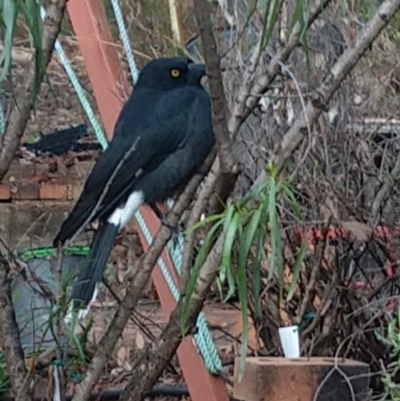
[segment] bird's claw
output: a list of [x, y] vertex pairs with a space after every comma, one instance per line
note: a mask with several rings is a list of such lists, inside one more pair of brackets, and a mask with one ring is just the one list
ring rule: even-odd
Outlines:
[[181, 223], [175, 226], [169, 223], [167, 216], [164, 213], [161, 218], [162, 225], [163, 225], [173, 231], [174, 236], [178, 236], [181, 232], [183, 229], [183, 224]]

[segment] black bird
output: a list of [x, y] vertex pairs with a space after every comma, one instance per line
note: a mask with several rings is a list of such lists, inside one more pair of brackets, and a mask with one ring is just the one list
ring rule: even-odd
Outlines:
[[117, 232], [129, 222], [138, 208], [145, 203], [153, 207], [159, 218], [164, 217], [154, 205], [158, 202], [164, 202], [182, 188], [197, 171], [214, 146], [214, 138], [211, 116], [210, 98], [200, 82], [205, 73], [205, 64], [196, 64], [187, 57], [153, 59], [142, 70], [133, 92], [123, 108], [115, 126], [113, 138], [94, 166], [85, 184], [81, 195], [72, 211], [63, 223], [52, 245], [57, 247], [73, 237], [88, 224], [97, 220], [99, 225], [92, 242], [87, 262], [80, 272], [71, 294], [75, 310], [79, 302], [79, 308], [88, 308], [97, 295], [97, 288], [102, 278], [108, 257], [112, 249]]

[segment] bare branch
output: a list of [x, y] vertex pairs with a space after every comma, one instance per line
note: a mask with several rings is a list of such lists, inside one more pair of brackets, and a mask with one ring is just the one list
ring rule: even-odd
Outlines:
[[4, 351], [6, 358], [7, 371], [10, 378], [11, 388], [16, 401], [29, 401], [33, 399], [33, 395], [30, 391], [30, 381], [26, 367], [24, 358], [24, 354], [21, 345], [19, 333], [12, 301], [11, 286], [11, 273], [9, 263], [3, 255], [0, 255], [0, 323], [0, 329], [1, 347]]
[[385, 200], [390, 194], [394, 186], [400, 175], [400, 154], [394, 166], [392, 171], [387, 176], [384, 182], [376, 195], [374, 200], [372, 204], [370, 216], [369, 220], [369, 224], [373, 226], [378, 224], [379, 217], [380, 211]]
[[284, 136], [282, 141], [274, 150], [273, 155], [273, 159], [280, 169], [285, 162], [297, 148], [303, 140], [307, 132], [307, 119], [311, 127], [319, 116], [326, 108], [333, 95], [337, 90], [344, 79], [351, 71], [365, 52], [382, 30], [388, 23], [393, 15], [400, 8], [400, 0], [385, 0], [357, 38], [353, 47], [349, 47], [341, 56], [333, 66], [328, 75], [317, 89], [313, 92], [312, 99], [308, 102], [305, 112], [295, 118], [294, 123], [288, 132]]
[[227, 125], [226, 124], [228, 113], [220, 66], [220, 59], [217, 52], [216, 42], [213, 34], [210, 16], [210, 6], [208, 0], [199, 0], [194, 3], [195, 7], [196, 17], [199, 28], [204, 51], [204, 57], [206, 65], [206, 70], [209, 81], [212, 110], [213, 125], [218, 149], [222, 172], [230, 172], [234, 165], [232, 154], [232, 145]]
[[227, 125], [228, 111], [220, 67], [220, 58], [218, 54], [215, 38], [213, 34], [212, 26], [210, 16], [210, 6], [208, 0], [198, 0], [194, 2], [197, 22], [200, 32], [201, 39], [203, 44], [204, 57], [206, 64], [206, 69], [209, 80], [211, 102], [212, 104], [212, 112], [213, 126], [218, 150], [218, 154], [220, 162], [220, 174], [216, 186], [216, 191], [217, 196], [214, 196], [211, 205], [212, 212], [217, 212], [222, 206], [220, 201], [224, 202], [233, 188], [238, 173], [232, 151], [232, 143]]
[[[231, 117], [228, 124], [230, 134], [234, 139], [237, 135], [242, 124], [258, 104], [261, 95], [267, 91], [281, 69], [280, 65], [288, 59], [291, 53], [298, 44], [301, 36], [302, 30], [298, 22], [294, 28], [288, 40], [286, 45], [270, 62], [265, 73], [254, 82], [254, 74], [256, 70], [258, 61], [255, 53], [243, 75], [243, 83], [238, 92], [237, 98], [233, 106]], [[308, 21], [308, 28], [313, 23], [332, 0], [323, 0], [318, 7], [311, 11]]]

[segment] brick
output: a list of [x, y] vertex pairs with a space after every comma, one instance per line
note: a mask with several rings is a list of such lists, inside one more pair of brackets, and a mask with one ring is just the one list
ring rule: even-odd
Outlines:
[[[235, 359], [234, 387], [233, 395], [235, 399], [246, 401], [313, 401], [320, 385], [335, 366], [334, 358], [315, 357], [294, 359], [265, 357], [260, 358], [255, 357], [246, 359], [243, 376], [239, 382], [240, 357]], [[369, 364], [347, 359], [338, 359], [338, 365], [351, 381], [356, 401], [363, 401], [368, 399], [369, 381]], [[343, 401], [352, 399], [350, 390], [346, 382], [338, 372], [334, 371], [323, 384], [318, 392], [317, 401]]]
[[0, 201], [4, 201], [12, 199], [11, 198], [11, 193], [10, 186], [6, 184], [0, 184]]
[[68, 193], [68, 189], [67, 185], [49, 184], [45, 183], [41, 185], [40, 190], [40, 199], [45, 200], [66, 200], [67, 198]]
[[14, 184], [13, 187], [11, 191], [12, 193], [12, 199], [21, 200], [35, 200], [39, 199], [39, 184], [35, 183], [23, 183], [19, 182]]

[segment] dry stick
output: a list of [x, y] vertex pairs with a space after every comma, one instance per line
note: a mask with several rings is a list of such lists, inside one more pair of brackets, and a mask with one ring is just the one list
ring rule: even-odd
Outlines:
[[400, 154], [392, 170], [389, 174], [376, 195], [372, 205], [371, 212], [369, 220], [369, 225], [374, 226], [379, 223], [379, 216], [382, 205], [385, 200], [389, 196], [392, 189], [394, 185], [399, 178], [400, 174]]
[[228, 197], [236, 181], [238, 171], [232, 151], [232, 142], [228, 128], [227, 122], [229, 114], [224, 90], [222, 76], [220, 66], [220, 60], [210, 18], [210, 3], [206, 0], [197, 0], [194, 2], [197, 24], [199, 28], [202, 42], [207, 74], [209, 81], [213, 125], [217, 146], [220, 165], [220, 174], [217, 180], [215, 193], [219, 196], [213, 196], [211, 203], [211, 209], [213, 213], [217, 213], [222, 210], [222, 204]]
[[5, 257], [0, 255], [1, 259], [0, 264], [0, 340], [1, 347], [5, 354], [6, 358], [7, 372], [9, 376], [13, 394], [16, 400], [26, 401], [30, 401], [33, 397], [29, 389], [30, 384], [24, 358], [24, 354], [21, 346], [19, 333], [15, 314], [12, 303], [10, 267]]
[[321, 113], [327, 107], [328, 103], [344, 79], [354, 67], [362, 56], [399, 8], [400, 6], [400, 0], [385, 0], [357, 38], [354, 45], [346, 49], [331, 69], [328, 75], [317, 89], [313, 93], [310, 101], [307, 103], [306, 110], [297, 116], [293, 125], [284, 136], [280, 144], [274, 149], [273, 158], [278, 168], [282, 168], [283, 164], [294, 152], [304, 139], [307, 132], [307, 118], [311, 126], [312, 126]]
[[[128, 288], [126, 294], [118, 308], [105, 334], [100, 342], [83, 381], [79, 384], [73, 397], [72, 401], [86, 401], [88, 398], [93, 387], [99, 379], [104, 367], [111, 357], [114, 348], [127, 323], [132, 312], [140, 298], [142, 291], [149, 279], [153, 268], [157, 261], [166, 244], [171, 237], [171, 231], [168, 227], [162, 226], [153, 241], [149, 249], [135, 265], [134, 272], [134, 277], [130, 280], [131, 284]], [[190, 181], [182, 194], [169, 213], [169, 223], [173, 226], [175, 226], [184, 210], [188, 207], [195, 192], [203, 178], [201, 175], [195, 175]], [[208, 157], [203, 165], [202, 170], [208, 168], [212, 161], [212, 157]]]
[[319, 242], [317, 246], [316, 252], [316, 256], [314, 262], [311, 272], [309, 281], [305, 290], [305, 294], [299, 308], [299, 312], [296, 318], [296, 322], [299, 326], [302, 321], [306, 310], [309, 304], [311, 293], [314, 289], [315, 284], [317, 280], [318, 274], [324, 255], [326, 249], [327, 241], [327, 235], [331, 222], [330, 218], [326, 225], [323, 229], [323, 233], [322, 238]]
[[[182, 332], [180, 323], [183, 309], [183, 298], [181, 298], [173, 312], [164, 330], [156, 342], [149, 344], [141, 354], [133, 369], [131, 377], [125, 391], [121, 397], [121, 401], [141, 401], [145, 396], [147, 391], [156, 383], [158, 378], [164, 370], [175, 353], [182, 340]], [[215, 244], [208, 256], [202, 268], [198, 279], [196, 288], [192, 296], [188, 315], [187, 326], [189, 333], [195, 326], [197, 317], [201, 310], [208, 292], [218, 273], [218, 269], [222, 255], [224, 240], [224, 236], [221, 234]]]
[[[263, 75], [254, 80], [254, 75], [258, 65], [258, 56], [255, 51], [246, 69], [243, 74], [243, 83], [238, 92], [237, 98], [233, 106], [232, 114], [228, 125], [229, 131], [233, 137], [236, 137], [242, 124], [247, 118], [258, 104], [260, 97], [267, 91], [280, 70], [280, 64], [285, 62], [289, 57], [291, 53], [299, 43], [303, 28], [297, 22], [284, 48], [272, 59]], [[308, 29], [329, 4], [333, 0], [323, 0], [319, 6], [311, 10], [307, 26]]]
[[[35, 83], [35, 66], [33, 63], [27, 75], [25, 88], [17, 98], [8, 120], [6, 130], [0, 144], [0, 181], [4, 176], [12, 161], [26, 127], [33, 105], [33, 91]], [[42, 49], [44, 62], [40, 71], [39, 82], [42, 82], [45, 70], [51, 59], [55, 41], [59, 33], [66, 5], [66, 0], [52, 0], [47, 8], [47, 17], [43, 22]]]

